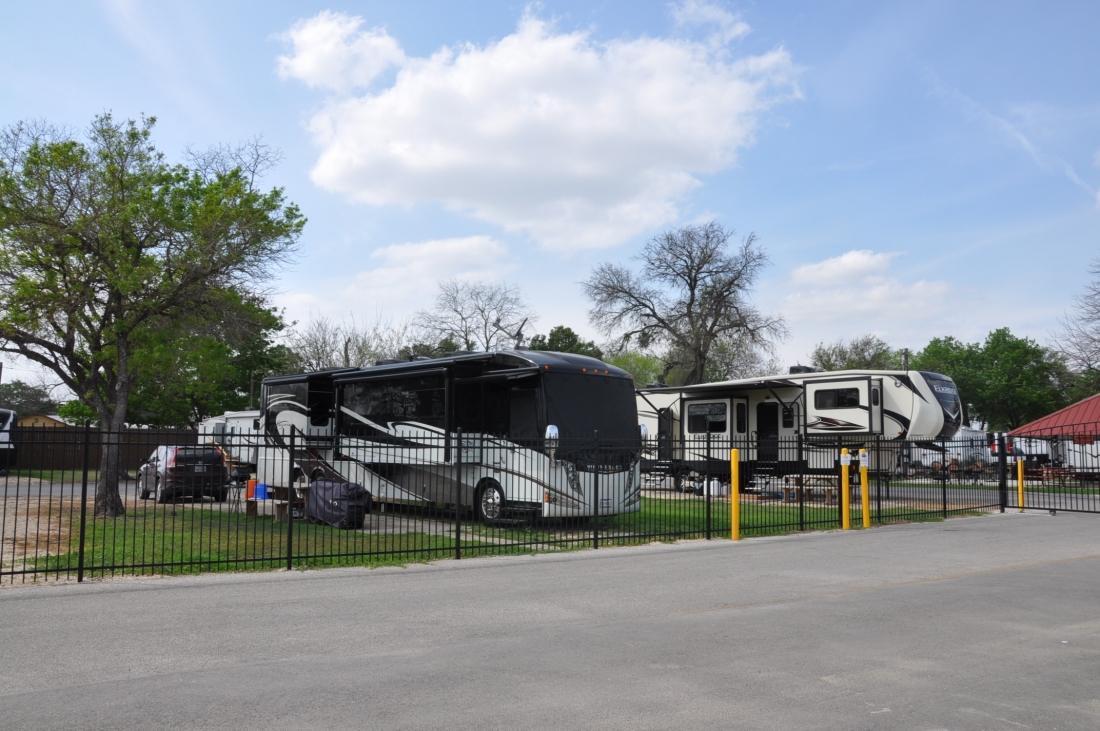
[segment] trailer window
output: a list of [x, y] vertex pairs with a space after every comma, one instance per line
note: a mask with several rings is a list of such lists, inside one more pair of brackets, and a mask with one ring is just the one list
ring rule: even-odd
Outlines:
[[816, 391], [814, 395], [815, 408], [820, 409], [858, 408], [860, 404], [859, 388], [845, 388], [843, 389], [828, 389]]
[[736, 420], [736, 432], [742, 434], [747, 431], [747, 404], [738, 402], [736, 405], [736, 412], [735, 416]]
[[725, 403], [712, 403], [708, 404], [688, 404], [688, 433], [725, 433], [727, 429], [727, 408]]

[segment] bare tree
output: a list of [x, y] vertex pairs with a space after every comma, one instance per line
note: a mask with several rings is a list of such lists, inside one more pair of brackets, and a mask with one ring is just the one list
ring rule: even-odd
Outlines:
[[1076, 371], [1088, 373], [1100, 370], [1100, 258], [1093, 263], [1090, 271], [1096, 278], [1087, 285], [1084, 292], [1075, 296], [1076, 307], [1073, 314], [1065, 316], [1061, 321], [1061, 330], [1052, 336], [1056, 347], [1066, 358], [1069, 366]]
[[846, 342], [842, 340], [829, 344], [820, 341], [814, 348], [810, 357], [810, 364], [825, 371], [872, 369], [877, 370], [894, 370], [902, 368], [902, 360], [900, 352], [891, 348], [887, 343], [871, 333]]
[[451, 339], [467, 350], [492, 350], [504, 347], [512, 347], [524, 339], [523, 330], [537, 319], [529, 310], [516, 285], [482, 283], [450, 279], [439, 282], [435, 305], [432, 309], [418, 312], [414, 322], [430, 337], [437, 340]]
[[353, 315], [349, 322], [337, 323], [323, 316], [313, 316], [303, 325], [295, 327], [287, 337], [287, 345], [294, 355], [296, 367], [302, 371], [313, 371], [339, 367], [363, 367], [371, 365], [380, 360], [399, 357], [402, 351], [414, 346], [415, 336], [407, 320], [395, 322], [386, 319], [380, 314], [369, 324], [358, 324]]
[[769, 259], [757, 245], [754, 233], [743, 238], [737, 251], [730, 253], [727, 244], [734, 233], [715, 222], [670, 231], [651, 239], [638, 257], [643, 266], [638, 274], [626, 267], [607, 263], [597, 266], [583, 287], [593, 306], [589, 313], [590, 321], [604, 334], [645, 349], [658, 344], [668, 348], [663, 378], [676, 369], [683, 369], [688, 384], [705, 382], [708, 362], [715, 344], [724, 338], [768, 349], [773, 340], [786, 337], [787, 331], [781, 317], [764, 315], [747, 300], [758, 275]]

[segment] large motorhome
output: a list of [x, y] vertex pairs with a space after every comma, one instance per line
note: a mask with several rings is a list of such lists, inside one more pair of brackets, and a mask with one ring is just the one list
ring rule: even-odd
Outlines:
[[258, 478], [269, 485], [283, 486], [323, 477], [360, 483], [381, 503], [472, 506], [477, 517], [488, 524], [509, 516], [563, 517], [618, 514], [640, 510], [640, 432], [631, 375], [591, 357], [553, 352], [516, 350], [457, 354], [448, 357], [385, 363], [362, 369], [347, 369], [266, 379], [263, 384], [261, 410], [267, 446], [261, 450]]
[[[850, 371], [820, 372], [796, 365], [788, 375], [674, 387], [652, 386], [637, 390], [639, 418], [653, 436], [642, 468], [652, 471], [670, 473], [678, 478], [693, 472], [729, 476], [729, 455], [727, 451], [731, 445], [740, 448], [744, 478], [760, 470], [779, 475], [833, 470], [837, 445], [854, 450], [872, 442], [932, 442], [952, 438], [962, 424], [961, 402], [954, 382], [945, 375], [918, 371]], [[874, 450], [872, 469], [894, 469], [899, 457], [895, 450]]]

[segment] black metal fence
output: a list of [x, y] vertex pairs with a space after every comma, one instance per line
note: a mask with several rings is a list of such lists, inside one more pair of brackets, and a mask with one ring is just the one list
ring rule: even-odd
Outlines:
[[[687, 440], [614, 441], [599, 438], [515, 443], [485, 436], [429, 434], [411, 427], [394, 435], [350, 434], [338, 438], [292, 429], [276, 438], [245, 434], [205, 435], [187, 431], [129, 429], [124, 435], [105, 435], [91, 428], [23, 431], [14, 447], [16, 456], [0, 481], [0, 582], [232, 570], [395, 564], [444, 558], [573, 550], [686, 539], [730, 539], [735, 493], [741, 537], [932, 519], [1010, 508], [1100, 511], [1100, 458], [1092, 442], [1072, 451], [1047, 447], [1047, 459], [1025, 468], [1024, 502], [1020, 504], [1015, 458], [1004, 445], [983, 440], [914, 443], [766, 438], [733, 441], [713, 435]], [[358, 514], [356, 497], [340, 485], [349, 480], [370, 492], [370, 513]], [[117, 509], [110, 510], [114, 486], [109, 465], [119, 466]], [[734, 453], [738, 480], [732, 483]]]

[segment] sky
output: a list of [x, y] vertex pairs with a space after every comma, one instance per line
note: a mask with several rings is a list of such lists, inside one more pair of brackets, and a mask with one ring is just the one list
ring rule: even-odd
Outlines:
[[[537, 316], [534, 332], [564, 324], [598, 341], [580, 284], [602, 261], [629, 264], [648, 240], [667, 229], [714, 220], [744, 236], [754, 232], [770, 259], [751, 298], [763, 312], [783, 315], [792, 335], [776, 347], [782, 364], [805, 363], [814, 344], [874, 333], [896, 347], [921, 348], [933, 337], [951, 335], [972, 343], [1000, 326], [1045, 343], [1090, 277], [1100, 231], [1100, 4], [1093, 2], [566, 2], [170, 2], [39, 2], [6, 4], [0, 24], [0, 126], [37, 118], [83, 130], [102, 111], [123, 118], [156, 116], [155, 143], [174, 161], [188, 149], [262, 138], [285, 156], [265, 182], [282, 187], [308, 218], [297, 261], [276, 278], [271, 299], [292, 319], [403, 319], [432, 304], [438, 281], [447, 277], [518, 285]], [[4, 379], [27, 377], [26, 364], [9, 363]]]

